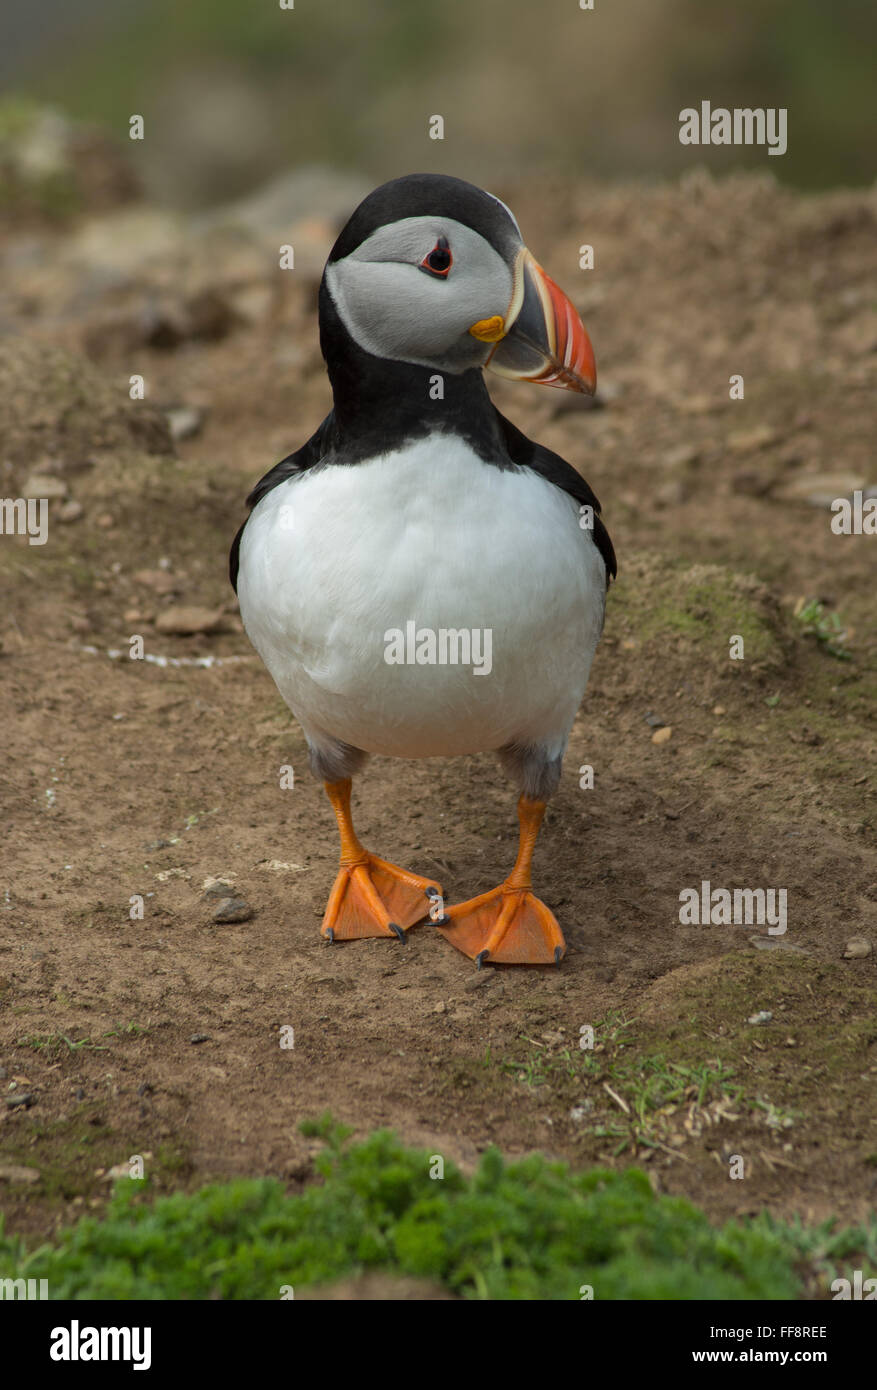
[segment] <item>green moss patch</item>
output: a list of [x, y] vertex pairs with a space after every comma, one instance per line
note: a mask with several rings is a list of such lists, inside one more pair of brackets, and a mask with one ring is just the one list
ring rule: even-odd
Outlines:
[[[461, 1297], [481, 1299], [779, 1299], [801, 1293], [805, 1257], [816, 1249], [811, 1232], [775, 1226], [767, 1219], [715, 1228], [685, 1199], [655, 1195], [646, 1174], [634, 1169], [619, 1174], [601, 1168], [577, 1174], [538, 1155], [508, 1164], [491, 1148], [469, 1181], [448, 1161], [440, 1168], [440, 1156], [406, 1148], [391, 1133], [380, 1131], [348, 1148], [345, 1132], [327, 1118], [317, 1127], [329, 1142], [318, 1162], [324, 1181], [291, 1198], [275, 1180], [241, 1180], [150, 1201], [140, 1183], [120, 1182], [104, 1219], [86, 1218], [48, 1245], [27, 1254], [18, 1242], [0, 1239], [0, 1277], [46, 1278], [52, 1298], [209, 1298], [268, 1299], [373, 1271], [431, 1280]], [[863, 1232], [849, 1232], [843, 1248], [866, 1240]]]

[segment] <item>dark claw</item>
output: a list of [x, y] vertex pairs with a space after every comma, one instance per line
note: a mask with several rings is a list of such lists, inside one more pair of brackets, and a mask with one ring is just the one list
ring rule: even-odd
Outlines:
[[392, 922], [388, 924], [390, 928], [396, 935], [402, 944], [406, 944], [406, 935], [402, 928], [396, 924]]
[[563, 956], [563, 948], [560, 946], [556, 946], [554, 953], [554, 960], [555, 964], [559, 964]]
[[447, 926], [451, 924], [451, 920], [446, 914], [443, 918], [435, 922], [434, 925], [440, 927]]
[[483, 961], [490, 955], [489, 950], [485, 949], [479, 953], [475, 959], [476, 969], [481, 970]]
[[428, 886], [424, 891], [426, 896], [432, 900], [440, 896], [441, 896], [439, 890], [433, 886]]

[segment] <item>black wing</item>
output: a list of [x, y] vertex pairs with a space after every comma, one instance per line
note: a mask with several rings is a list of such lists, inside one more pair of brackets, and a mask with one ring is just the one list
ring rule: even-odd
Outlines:
[[592, 537], [604, 561], [607, 574], [607, 586], [617, 572], [616, 556], [609, 534], [600, 516], [600, 504], [594, 492], [573, 466], [547, 448], [532, 441], [497, 411], [497, 415], [509, 455], [514, 463], [531, 468], [574, 498], [577, 502], [593, 507], [594, 525]]
[[[247, 497], [246, 502], [251, 511], [266, 494], [286, 479], [302, 472], [320, 462], [326, 451], [326, 444], [335, 412], [330, 412], [310, 439], [296, 452], [288, 456], [273, 467], [256, 485]], [[229, 575], [231, 584], [236, 593], [241, 538], [249, 516], [240, 527], [233, 541], [229, 558]]]

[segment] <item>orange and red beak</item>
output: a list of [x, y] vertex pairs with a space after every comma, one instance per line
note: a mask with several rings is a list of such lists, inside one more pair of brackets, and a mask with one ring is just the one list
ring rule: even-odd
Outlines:
[[502, 324], [501, 334], [486, 363], [491, 370], [504, 377], [558, 387], [593, 396], [596, 388], [596, 365], [592, 345], [580, 317], [567, 297], [524, 246], [518, 254], [515, 265], [515, 284], [512, 302]]

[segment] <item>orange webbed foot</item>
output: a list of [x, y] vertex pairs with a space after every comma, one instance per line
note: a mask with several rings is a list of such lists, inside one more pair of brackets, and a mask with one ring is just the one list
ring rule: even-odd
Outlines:
[[561, 930], [552, 912], [529, 888], [517, 888], [506, 883], [469, 901], [446, 907], [445, 922], [437, 928], [448, 941], [475, 962], [479, 969], [486, 959], [492, 964], [556, 964], [564, 957], [566, 946]]
[[432, 895], [441, 893], [441, 886], [433, 880], [409, 872], [366, 851], [360, 861], [340, 865], [321, 925], [321, 935], [332, 941], [388, 936], [404, 941], [406, 931], [428, 914]]
[[494, 964], [558, 964], [566, 952], [564, 937], [552, 912], [532, 892], [530, 873], [531, 859], [545, 810], [544, 802], [521, 796], [518, 803], [520, 830], [518, 852], [513, 870], [503, 884], [470, 900], [447, 908], [444, 919], [436, 925], [449, 942], [477, 963], [478, 969], [487, 958]]

